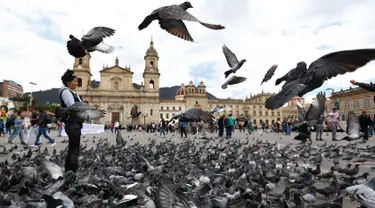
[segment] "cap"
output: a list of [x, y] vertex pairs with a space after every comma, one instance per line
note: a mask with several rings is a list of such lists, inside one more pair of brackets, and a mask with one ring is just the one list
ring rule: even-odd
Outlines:
[[364, 111], [363, 109], [362, 113], [366, 113], [365, 109]]

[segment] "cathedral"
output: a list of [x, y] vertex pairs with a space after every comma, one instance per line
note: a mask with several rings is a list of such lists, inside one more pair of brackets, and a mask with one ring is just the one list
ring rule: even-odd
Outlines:
[[[187, 85], [183, 83], [177, 91], [174, 99], [168, 100], [159, 98], [159, 85], [160, 76], [158, 64], [159, 60], [159, 56], [152, 40], [144, 58], [143, 82], [139, 88], [133, 86], [133, 73], [130, 67], [120, 67], [118, 58], [116, 58], [114, 66], [104, 67], [100, 72], [100, 84], [93, 85], [91, 80], [90, 57], [76, 58], [74, 61], [73, 69], [78, 77], [82, 78], [82, 85], [77, 88], [76, 92], [92, 105], [98, 105], [102, 109], [107, 111], [106, 117], [99, 120], [98, 123], [106, 124], [117, 121], [123, 124], [142, 124], [152, 122], [159, 122], [161, 118], [168, 120], [176, 114], [188, 108], [194, 107], [206, 110], [211, 109], [217, 106], [222, 106], [230, 111], [235, 117], [241, 115], [247, 115], [252, 119], [254, 124], [260, 124], [263, 122], [267, 124], [273, 124], [278, 118], [293, 117], [299, 115], [295, 106], [295, 101], [298, 100], [304, 104], [304, 98], [294, 98], [288, 103], [288, 107], [284, 107], [273, 111], [264, 108], [264, 102], [273, 93], [260, 93], [245, 100], [239, 99], [214, 99], [209, 97], [206, 91], [206, 87], [202, 81], [196, 87], [191, 80]], [[138, 117], [132, 119], [132, 115], [138, 113]]]

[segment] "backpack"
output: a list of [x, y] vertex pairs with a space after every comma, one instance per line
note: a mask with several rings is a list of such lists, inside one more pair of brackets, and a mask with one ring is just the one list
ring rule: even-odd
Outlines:
[[46, 117], [45, 124], [51, 124], [52, 122], [52, 121], [51, 117], [47, 115]]

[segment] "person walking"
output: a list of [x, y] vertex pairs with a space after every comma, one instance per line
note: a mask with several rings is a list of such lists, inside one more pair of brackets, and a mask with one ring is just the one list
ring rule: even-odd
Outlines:
[[226, 131], [227, 131], [226, 135], [228, 139], [232, 137], [232, 134], [234, 127], [235, 124], [234, 119], [232, 116], [232, 114], [229, 114], [229, 117], [227, 118]]
[[250, 135], [252, 133], [253, 129], [253, 127], [251, 119], [250, 118], [247, 122], [247, 126], [248, 134]]
[[368, 141], [369, 135], [369, 126], [372, 125], [372, 121], [370, 117], [364, 109], [359, 117], [360, 131], [364, 134], [363, 139], [364, 142]]
[[338, 113], [336, 108], [333, 108], [331, 113], [329, 113], [330, 119], [330, 126], [332, 133], [332, 139], [333, 141], [337, 141], [336, 136], [338, 125], [339, 117], [339, 113]]
[[159, 125], [160, 127], [160, 131], [159, 129], [160, 133], [160, 137], [163, 133], [163, 137], [165, 137], [166, 133], [165, 135], [165, 130], [166, 124], [164, 119], [162, 118]]
[[29, 143], [29, 141], [32, 136], [36, 138], [38, 131], [38, 124], [37, 126], [38, 120], [38, 114], [37, 114], [32, 106], [31, 106], [27, 109], [31, 112], [30, 123], [30, 127], [27, 132], [26, 140], [25, 142], [27, 146]]
[[180, 131], [181, 135], [181, 138], [183, 138], [183, 133], [185, 136], [186, 139], [187, 137], [186, 130], [187, 122], [179, 122]]
[[116, 121], [114, 125], [115, 133], [116, 135], [117, 133], [118, 130], [119, 132], [119, 125], [120, 125], [118, 121]]
[[223, 114], [218, 120], [218, 137], [222, 138], [224, 133], [224, 120], [225, 116]]
[[[68, 151], [65, 162], [65, 171], [71, 171], [76, 172], [78, 169], [78, 160], [80, 149], [81, 130], [83, 126], [83, 122], [74, 115], [69, 116], [69, 117], [62, 120], [65, 125], [65, 131], [69, 138]], [[75, 75], [73, 70], [68, 69], [61, 78], [64, 87], [59, 90], [60, 102], [60, 106], [63, 108], [67, 108], [77, 102], [82, 102], [82, 98], [73, 91], [77, 88], [80, 79]]]
[[19, 115], [19, 113], [15, 113], [15, 117], [16, 117], [14, 120], [14, 130], [12, 134], [9, 138], [8, 143], [13, 144], [13, 139], [18, 135], [20, 138], [21, 144], [25, 144], [24, 140], [23, 142], [22, 127], [23, 123]]
[[51, 147], [52, 147], [56, 145], [55, 140], [50, 137], [47, 133], [47, 129], [48, 127], [49, 121], [48, 117], [46, 113], [43, 109], [39, 109], [39, 115], [38, 124], [39, 128], [36, 136], [36, 140], [34, 144], [35, 145], [41, 145], [40, 138], [41, 134], [42, 135], [51, 143]]
[[324, 128], [324, 123], [325, 119], [324, 115], [321, 115], [318, 121], [317, 120], [316, 129], [316, 140], [319, 141], [323, 141], [322, 136]]

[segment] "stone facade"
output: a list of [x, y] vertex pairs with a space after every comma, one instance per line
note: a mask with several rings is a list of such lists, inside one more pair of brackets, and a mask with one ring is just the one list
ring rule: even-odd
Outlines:
[[350, 88], [345, 90], [341, 90], [337, 92], [332, 92], [330, 97], [330, 101], [327, 105], [327, 110], [330, 112], [332, 108], [338, 105], [339, 108], [338, 113], [339, 111], [341, 121], [346, 121], [347, 116], [349, 111], [353, 111], [357, 115], [361, 114], [362, 110], [366, 110], [373, 118], [375, 112], [374, 93], [358, 87]]
[[[269, 93], [262, 93], [251, 97], [245, 100], [237, 99], [209, 99], [207, 94], [206, 87], [202, 81], [196, 87], [191, 80], [187, 85], [182, 84], [176, 94], [175, 99], [165, 100], [159, 98], [160, 76], [158, 65], [159, 57], [152, 40], [144, 58], [145, 64], [143, 75], [144, 80], [139, 89], [133, 86], [133, 73], [130, 67], [121, 67], [117, 57], [114, 66], [110, 67], [106, 66], [100, 72], [100, 84], [91, 81], [90, 57], [86, 56], [79, 59], [75, 59], [73, 69], [78, 77], [82, 77], [82, 86], [78, 87], [76, 92], [92, 105], [100, 105], [100, 108], [107, 111], [107, 116], [96, 122], [107, 124], [114, 121], [118, 121], [123, 124], [129, 124], [131, 123], [140, 124], [159, 121], [161, 117], [168, 120], [178, 113], [188, 108], [195, 107], [206, 110], [219, 106], [229, 109], [235, 117], [242, 114], [249, 116], [254, 120], [254, 123], [259, 124], [263, 121], [269, 124], [275, 123], [277, 118], [283, 118], [283, 116], [297, 116], [297, 110], [295, 106], [283, 108], [273, 111], [265, 110], [264, 103], [267, 98], [273, 94]], [[131, 119], [130, 116], [131, 109], [136, 105], [142, 113], [137, 119]], [[287, 106], [291, 106], [294, 101], [292, 100]], [[301, 101], [304, 103], [303, 97]]]

